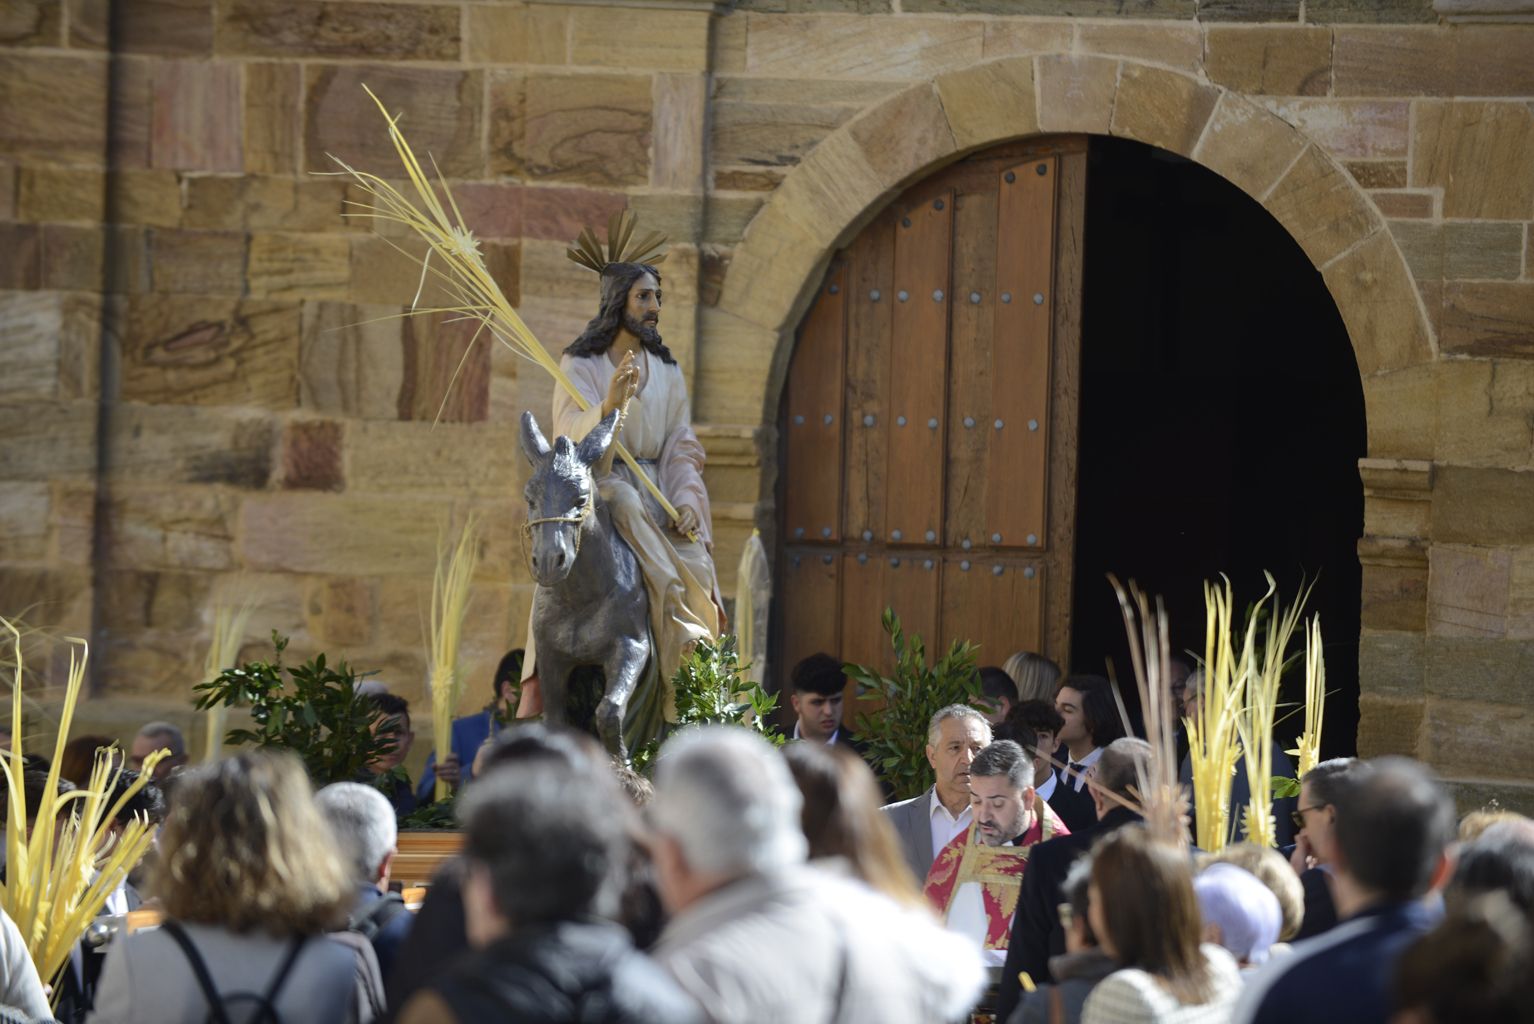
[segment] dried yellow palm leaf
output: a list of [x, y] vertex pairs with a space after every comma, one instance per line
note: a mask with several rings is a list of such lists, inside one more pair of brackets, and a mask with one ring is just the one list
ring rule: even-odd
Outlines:
[[[422, 285], [429, 275], [445, 291], [453, 304], [435, 307], [414, 307], [403, 315], [448, 314], [479, 321], [485, 333], [520, 357], [527, 358], [549, 373], [583, 412], [591, 406], [513, 308], [488, 269], [470, 230], [465, 226], [449, 188], [438, 173], [438, 185], [447, 201], [446, 208], [398, 125], [398, 116], [390, 115], [375, 93], [363, 86], [386, 120], [391, 141], [404, 167], [414, 201], [381, 176], [358, 170], [332, 154], [331, 157], [369, 202], [348, 201], [349, 215], [406, 226], [428, 245], [424, 255], [414, 258], [422, 265]], [[655, 482], [648, 477], [620, 441], [612, 445], [640, 485], [646, 488], [674, 523], [679, 514]], [[464, 361], [479, 337], [479, 332], [464, 353]]]
[[[442, 764], [451, 753], [452, 725], [462, 690], [462, 678], [457, 664], [462, 628], [470, 597], [469, 588], [477, 563], [476, 519], [471, 515], [460, 534], [456, 544], [449, 548], [444, 535], [439, 541], [432, 596], [429, 643], [431, 668], [430, 691], [437, 763]], [[449, 785], [438, 776], [434, 793], [438, 801], [448, 796]]]
[[1184, 718], [1189, 744], [1197, 846], [1213, 853], [1224, 848], [1229, 834], [1231, 792], [1237, 763], [1241, 755], [1237, 723], [1245, 692], [1244, 670], [1232, 646], [1233, 591], [1229, 579], [1223, 579], [1223, 588], [1205, 583], [1206, 629], [1204, 659], [1201, 671], [1197, 715]]
[[[1167, 681], [1170, 676], [1170, 651], [1167, 616], [1162, 601], [1158, 597], [1153, 617], [1148, 596], [1132, 582], [1126, 589], [1112, 573], [1108, 578], [1120, 603], [1151, 754], [1149, 766], [1139, 771], [1137, 799], [1147, 827], [1155, 837], [1177, 846], [1187, 845], [1187, 799], [1179, 783], [1175, 726], [1176, 718]], [[1128, 716], [1120, 700], [1120, 712], [1128, 729]], [[1115, 685], [1115, 699], [1120, 698]]]
[[[6, 874], [0, 885], [0, 904], [17, 925], [42, 980], [54, 984], [55, 1006], [63, 987], [56, 982], [73, 948], [103, 908], [109, 895], [118, 887], [151, 846], [155, 830], [147, 820], [135, 819], [115, 835], [111, 827], [132, 797], [147, 783], [166, 750], [146, 757], [141, 774], [115, 802], [107, 803], [122, 771], [117, 752], [98, 749], [88, 785], [66, 794], [58, 794], [58, 769], [83, 684], [89, 649], [85, 641], [69, 637], [70, 659], [64, 699], [52, 763], [38, 806], [29, 807], [23, 780], [23, 746], [20, 736], [13, 737], [12, 749], [0, 761], [7, 788]], [[9, 633], [14, 658], [13, 713], [19, 715], [24, 661], [21, 644], [22, 632], [8, 620], [0, 617], [0, 633]]]
[[[48, 686], [47, 678], [26, 664], [25, 659], [7, 642], [0, 642], [0, 683], [13, 689], [5, 698], [13, 697], [17, 689], [21, 690], [22, 708], [30, 715], [29, 720], [40, 720], [50, 726], [57, 724], [57, 712], [50, 704], [33, 696], [21, 683], [31, 680], [38, 691], [45, 691]], [[31, 606], [11, 618], [24, 650], [26, 645], [34, 643], [43, 644], [52, 642], [46, 630], [28, 625], [23, 619], [36, 609]], [[20, 719], [12, 723], [12, 729], [20, 729], [23, 724]]]
[[[253, 611], [252, 605], [248, 601], [237, 606], [226, 603], [214, 604], [212, 630], [204, 662], [203, 680], [213, 680], [226, 670], [234, 666]], [[222, 747], [227, 721], [227, 707], [220, 702], [207, 709], [207, 736], [204, 760], [211, 761], [222, 757]]]
[[1325, 668], [1320, 618], [1317, 614], [1309, 622], [1306, 634], [1305, 719], [1304, 729], [1293, 752], [1296, 757], [1296, 777], [1301, 779], [1319, 763], [1324, 711], [1325, 685]]
[[[1277, 846], [1276, 824], [1273, 816], [1272, 769], [1273, 736], [1286, 653], [1308, 595], [1308, 588], [1289, 609], [1283, 609], [1277, 598], [1276, 580], [1267, 573], [1268, 591], [1249, 614], [1242, 656], [1248, 663], [1245, 699], [1236, 725], [1244, 748], [1243, 755], [1250, 795], [1243, 817], [1244, 839], [1259, 846]], [[1271, 611], [1263, 636], [1261, 657], [1256, 653], [1256, 636], [1260, 628], [1263, 609], [1271, 600]]]

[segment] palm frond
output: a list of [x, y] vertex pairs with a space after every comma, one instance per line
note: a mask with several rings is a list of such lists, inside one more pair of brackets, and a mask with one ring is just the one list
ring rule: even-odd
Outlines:
[[1198, 716], [1183, 719], [1189, 740], [1197, 846], [1209, 852], [1218, 852], [1226, 845], [1232, 808], [1230, 803], [1234, 776], [1242, 752], [1237, 725], [1246, 687], [1246, 663], [1237, 657], [1233, 644], [1234, 594], [1230, 579], [1222, 577], [1223, 587], [1205, 582], [1206, 636]]
[[[462, 691], [462, 677], [458, 667], [460, 639], [470, 595], [469, 588], [477, 563], [477, 526], [475, 518], [471, 515], [453, 546], [449, 549], [444, 536], [440, 538], [432, 592], [429, 649], [431, 663], [430, 692], [437, 763], [441, 765], [452, 752], [452, 723]], [[440, 801], [448, 795], [448, 785], [438, 776], [434, 797]]]
[[[0, 904], [17, 926], [43, 982], [53, 984], [55, 1005], [64, 988], [57, 982], [71, 951], [104, 907], [106, 900], [150, 848], [156, 831], [147, 819], [136, 819], [114, 836], [111, 826], [131, 798], [152, 778], [155, 766], [169, 751], [158, 751], [146, 758], [138, 779], [113, 803], [107, 803], [123, 770], [117, 753], [106, 747], [97, 751], [88, 785], [63, 795], [58, 792], [59, 767], [82, 688], [88, 659], [88, 644], [79, 638], [66, 638], [70, 651], [68, 674], [53, 758], [38, 806], [29, 808], [24, 784], [23, 743], [15, 734], [10, 752], [0, 755], [0, 770], [7, 788], [9, 825], [5, 834], [6, 872], [0, 887]], [[22, 631], [9, 620], [0, 617], [0, 634], [9, 634], [13, 653], [13, 713], [20, 716], [23, 669]], [[29, 830], [24, 823], [30, 820], [38, 823]]]
[[1149, 597], [1132, 581], [1126, 589], [1112, 573], [1108, 576], [1119, 602], [1127, 634], [1133, 670], [1152, 754], [1149, 766], [1139, 771], [1138, 787], [1139, 810], [1153, 836], [1178, 847], [1187, 845], [1187, 798], [1179, 784], [1174, 712], [1170, 690], [1165, 681], [1170, 677], [1169, 661], [1171, 656], [1168, 621], [1163, 602], [1158, 598], [1153, 616]]
[[[415, 258], [446, 290], [452, 303], [434, 308], [433, 313], [449, 312], [480, 320], [489, 338], [547, 371], [583, 411], [591, 406], [513, 308], [488, 269], [440, 173], [435, 188], [398, 125], [399, 116], [391, 115], [375, 93], [363, 87], [385, 118], [392, 143], [404, 167], [414, 201], [381, 176], [357, 169], [331, 154], [331, 158], [370, 201], [359, 203], [351, 214], [406, 226], [426, 243], [425, 254]], [[618, 455], [674, 522], [678, 513], [656, 483], [645, 474], [621, 442], [613, 442]], [[577, 241], [575, 262], [599, 271], [605, 263], [594, 236], [587, 229]], [[447, 207], [438, 196], [437, 187], [447, 199]]]

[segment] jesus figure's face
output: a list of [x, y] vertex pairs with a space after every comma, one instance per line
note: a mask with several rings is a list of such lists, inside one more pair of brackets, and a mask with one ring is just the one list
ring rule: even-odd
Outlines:
[[623, 327], [641, 339], [648, 334], [655, 335], [658, 331], [658, 322], [662, 299], [661, 290], [654, 274], [643, 273], [631, 287], [627, 299], [623, 316]]

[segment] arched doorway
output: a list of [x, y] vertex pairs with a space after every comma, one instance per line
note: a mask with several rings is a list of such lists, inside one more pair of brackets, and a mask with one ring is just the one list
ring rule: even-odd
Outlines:
[[[998, 663], [1016, 648], [1040, 650], [1078, 671], [1100, 671], [1106, 657], [1126, 671], [1121, 622], [1103, 573], [1112, 570], [1167, 596], [1179, 647], [1201, 645], [1202, 579], [1229, 571], [1246, 597], [1268, 567], [1292, 595], [1302, 574], [1320, 579], [1314, 599], [1331, 639], [1329, 741], [1350, 748], [1356, 723], [1359, 570], [1355, 547], [1362, 521], [1357, 459], [1365, 453], [1363, 401], [1354, 350], [1320, 275], [1282, 227], [1239, 189], [1194, 163], [1138, 142], [1052, 136], [983, 150], [911, 187], [839, 251], [798, 332], [781, 406], [779, 598], [774, 608], [776, 663], [786, 670], [802, 655], [821, 648], [855, 661], [884, 662], [878, 614], [887, 603], [934, 648], [958, 636], [980, 641], [982, 663]], [[1002, 204], [1028, 159], [1051, 159], [1056, 182], [1047, 219]], [[1049, 288], [1004, 286], [1009, 245], [1036, 276], [1047, 258]], [[1004, 359], [1012, 343], [1034, 354], [1027, 370]], [[1037, 509], [1043, 528], [1020, 527], [1024, 507]], [[1045, 316], [1012, 321], [1019, 304]]]
[[[1330, 690], [1325, 735], [1328, 753], [1351, 753], [1356, 732], [1361, 575], [1356, 545], [1363, 529], [1363, 498], [1357, 463], [1366, 453], [1364, 401], [1355, 354], [1326, 284], [1294, 240], [1258, 203], [1212, 172], [1181, 157], [1122, 139], [1094, 138], [1089, 163], [1084, 277], [1076, 567], [1071, 663], [1079, 671], [1101, 671], [1107, 657], [1125, 674], [1128, 656], [1119, 609], [1103, 575], [1131, 577], [1166, 600], [1176, 649], [1203, 650], [1203, 581], [1228, 573], [1243, 607], [1262, 596], [1265, 570], [1273, 573], [1287, 602], [1306, 581], [1315, 581], [1308, 608], [1322, 615]], [[1302, 724], [1295, 718], [1279, 728], [1282, 736]]]

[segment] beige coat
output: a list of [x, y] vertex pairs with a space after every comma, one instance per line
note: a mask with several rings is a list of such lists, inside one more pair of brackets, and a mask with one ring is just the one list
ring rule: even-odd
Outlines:
[[932, 1024], [963, 1019], [980, 995], [987, 976], [975, 946], [965, 938], [945, 931], [925, 909], [905, 907], [857, 882], [814, 867], [800, 866], [787, 871], [744, 878], [711, 893], [673, 917], [652, 954], [718, 1024]]

